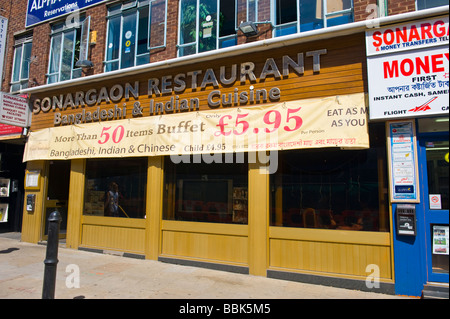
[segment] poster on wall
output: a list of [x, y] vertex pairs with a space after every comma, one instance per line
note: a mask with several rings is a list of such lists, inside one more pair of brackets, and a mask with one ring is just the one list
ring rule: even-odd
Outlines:
[[433, 19], [375, 29], [366, 32], [366, 46], [368, 70], [369, 100], [369, 110], [370, 119], [389, 119], [436, 115], [448, 115], [449, 109], [449, 38], [448, 34], [449, 26], [449, 17], [442, 17]]
[[0, 92], [0, 123], [21, 127], [29, 127], [31, 123], [31, 113], [29, 104], [28, 99], [21, 96], [10, 94], [4, 92]]
[[417, 153], [414, 121], [393, 122], [388, 122], [389, 154], [389, 167], [391, 179], [390, 182], [391, 202], [419, 202], [419, 196], [417, 162]]
[[442, 226], [434, 225], [433, 228], [433, 254], [444, 255], [449, 255], [449, 226]]
[[4, 223], [8, 222], [8, 204], [2, 203], [0, 205], [0, 223]]

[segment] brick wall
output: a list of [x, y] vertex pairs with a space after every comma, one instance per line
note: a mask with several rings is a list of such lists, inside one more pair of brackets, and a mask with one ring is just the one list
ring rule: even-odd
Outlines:
[[[1, 84], [2, 91], [9, 91], [9, 83], [11, 78], [13, 59], [14, 34], [21, 34], [26, 31], [32, 32], [33, 36], [32, 56], [38, 57], [30, 66], [30, 86], [46, 84], [45, 74], [47, 73], [50, 47], [50, 23], [44, 23], [25, 30], [25, 23], [27, 0], [0, 0], [0, 15], [9, 19], [7, 46], [4, 71], [4, 79]], [[83, 76], [102, 73], [106, 42], [106, 32], [107, 22], [106, 17], [107, 5], [103, 3], [86, 10], [86, 15], [91, 16], [91, 30], [97, 32], [97, 43], [90, 47], [90, 60], [94, 63], [94, 67]], [[168, 0], [167, 35], [167, 44], [166, 48], [151, 50], [151, 62], [163, 61], [177, 56], [178, 20], [179, 0]], [[415, 0], [388, 0], [387, 5], [388, 15], [394, 15], [415, 10]], [[354, 0], [354, 13], [355, 21], [362, 21], [373, 15], [372, 11], [366, 12], [367, 5], [376, 4], [378, 0]], [[273, 37], [270, 24], [258, 24], [259, 32], [257, 37], [247, 38], [238, 31], [238, 44], [262, 40]], [[261, 0], [258, 15], [259, 21], [265, 21], [270, 19], [270, 13], [269, 8], [270, 0]], [[244, 0], [238, 0], [238, 8], [244, 7]], [[245, 21], [245, 14], [240, 14], [237, 20]]]
[[415, 11], [415, 0], [388, 0], [388, 6], [387, 4], [388, 14], [389, 16], [408, 12]]
[[26, 12], [27, 0], [0, 0], [0, 15], [8, 19], [8, 31], [6, 47], [5, 53], [4, 70], [4, 76], [2, 81], [1, 86], [2, 91], [10, 91], [9, 83], [11, 79], [12, 68], [14, 48], [14, 34], [21, 31], [25, 31], [25, 22]]

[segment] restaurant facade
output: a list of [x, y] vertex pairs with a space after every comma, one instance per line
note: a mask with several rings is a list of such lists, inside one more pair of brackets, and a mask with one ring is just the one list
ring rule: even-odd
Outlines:
[[[62, 216], [61, 233], [68, 248], [102, 252], [116, 251], [126, 256], [230, 271], [240, 273], [393, 294], [420, 295], [422, 290], [404, 288], [404, 268], [412, 258], [411, 245], [424, 246], [425, 235], [404, 238], [398, 231], [398, 206], [416, 203], [417, 235], [421, 224], [419, 203], [424, 203], [423, 197], [396, 201], [393, 191], [406, 189], [395, 183], [392, 158], [393, 127], [398, 120], [372, 117], [373, 96], [368, 78], [372, 61], [367, 43], [372, 29], [418, 20], [441, 21], [449, 6], [401, 13], [371, 21], [356, 3], [336, 5], [334, 16], [323, 13], [312, 21], [289, 17], [277, 1], [236, 1], [234, 6], [236, 18], [231, 32], [216, 14], [227, 17], [231, 13], [217, 1], [214, 11], [201, 1], [156, 1], [109, 2], [82, 7], [61, 19], [39, 22], [38, 7], [28, 9], [27, 28], [52, 30], [44, 35], [35, 33], [39, 39], [47, 37], [49, 63], [44, 83], [20, 90], [29, 96], [32, 120], [23, 159], [26, 164], [22, 240], [33, 244], [46, 240], [47, 217], [57, 209]], [[62, 68], [65, 55], [78, 51], [90, 64], [80, 58], [80, 67]], [[244, 35], [241, 21], [256, 21], [257, 34]], [[80, 27], [73, 30], [67, 27], [68, 17], [80, 20]], [[194, 33], [178, 29], [174, 20], [196, 29]], [[414, 286], [424, 286], [428, 281], [423, 273]], [[434, 58], [439, 75], [447, 57], [445, 61]], [[188, 13], [197, 8], [198, 19], [189, 20]], [[416, 118], [409, 122], [416, 142]], [[80, 37], [80, 47], [65, 40]], [[423, 178], [416, 161], [417, 179]], [[445, 235], [445, 226], [435, 230]]]

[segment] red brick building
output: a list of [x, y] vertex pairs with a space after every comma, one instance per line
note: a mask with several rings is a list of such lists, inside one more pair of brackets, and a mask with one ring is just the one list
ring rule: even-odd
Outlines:
[[[384, 30], [383, 47], [375, 50], [397, 50], [406, 30], [417, 22], [423, 33], [414, 33], [403, 47], [428, 44], [440, 47], [448, 41], [448, 0], [179, 0], [77, 1], [78, 8], [68, 3], [51, 5], [51, 1], [0, 0], [0, 16], [7, 18], [6, 45], [1, 91], [27, 95], [32, 111], [32, 123], [26, 132], [11, 139], [22, 144], [26, 174], [7, 177], [24, 181], [24, 207], [12, 213], [23, 217], [22, 240], [33, 243], [47, 240], [46, 219], [56, 209], [62, 216], [61, 230], [68, 248], [103, 252], [110, 249], [135, 257], [362, 290], [419, 295], [430, 280], [424, 270], [409, 282], [403, 275], [410, 258], [420, 256], [424, 264], [430, 251], [422, 251], [419, 242], [431, 241], [429, 221], [413, 243], [397, 237], [396, 202], [392, 198], [394, 175], [390, 170], [387, 119], [369, 120], [369, 46], [368, 37], [371, 30]], [[435, 86], [443, 86], [431, 94], [447, 96], [448, 56], [440, 51], [433, 56]], [[419, 265], [444, 274], [435, 278], [448, 288], [448, 266], [440, 249], [430, 264]], [[440, 220], [436, 232], [445, 237], [448, 221], [448, 188], [437, 182], [447, 220]], [[442, 104], [429, 118], [439, 123], [449, 118]], [[414, 90], [424, 83], [389, 86], [388, 91]], [[401, 93], [375, 97], [379, 100], [404, 97]], [[419, 74], [430, 70], [429, 63], [420, 61]], [[404, 73], [413, 73], [408, 61], [400, 65]], [[383, 64], [394, 75], [398, 63]], [[440, 174], [448, 180], [448, 172], [436, 161]], [[0, 139], [0, 153], [8, 153], [8, 146]], [[399, 25], [397, 33], [387, 28]], [[448, 152], [448, 143], [438, 146]], [[425, 202], [415, 197], [414, 204]]]

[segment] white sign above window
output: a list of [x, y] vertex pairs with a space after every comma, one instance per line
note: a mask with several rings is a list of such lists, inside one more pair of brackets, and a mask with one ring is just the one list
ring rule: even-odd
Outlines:
[[369, 93], [369, 108], [371, 120], [419, 117], [433, 115], [448, 115], [449, 109], [449, 50], [448, 46], [449, 24], [448, 16], [424, 21], [419, 21], [402, 25], [396, 25], [378, 29], [374, 29], [366, 32], [366, 40]]

